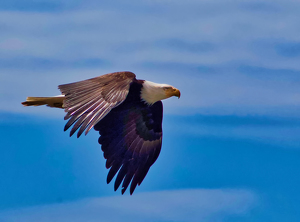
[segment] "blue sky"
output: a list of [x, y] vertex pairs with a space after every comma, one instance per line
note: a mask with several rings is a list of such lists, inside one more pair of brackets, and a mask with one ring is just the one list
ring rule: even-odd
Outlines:
[[[300, 221], [300, 214], [298, 208], [300, 200], [299, 186], [300, 160], [300, 94], [299, 90], [300, 78], [300, 31], [298, 27], [300, 4], [292, 0], [281, 1], [275, 0], [248, 1], [192, 0], [100, 1], [62, 1], [58, 0], [38, 1], [0, 1], [0, 130], [1, 136], [0, 163], [0, 221], [121, 221], [230, 221]], [[63, 111], [44, 107], [23, 107], [20, 103], [28, 96], [50, 96], [60, 94], [57, 85], [86, 79], [110, 72], [132, 70], [138, 78], [173, 85], [181, 90], [182, 96], [179, 100], [174, 98], [164, 101], [164, 134], [162, 151], [157, 161], [152, 167], [141, 186], [137, 188], [133, 196], [113, 191], [113, 185], [106, 185], [105, 159], [97, 142], [98, 134], [92, 131], [86, 136], [79, 139], [69, 137], [64, 131]]]

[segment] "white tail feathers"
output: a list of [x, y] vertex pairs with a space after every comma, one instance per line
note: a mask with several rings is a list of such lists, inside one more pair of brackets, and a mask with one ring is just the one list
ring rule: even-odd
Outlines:
[[46, 105], [50, 107], [61, 108], [63, 108], [64, 95], [58, 95], [60, 96], [50, 97], [27, 97], [26, 101], [21, 103], [25, 106], [35, 106]]

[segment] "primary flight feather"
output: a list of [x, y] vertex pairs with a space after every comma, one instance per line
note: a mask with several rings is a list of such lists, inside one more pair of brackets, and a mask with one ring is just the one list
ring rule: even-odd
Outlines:
[[122, 193], [123, 195], [130, 183], [130, 195], [134, 192], [136, 186], [141, 184], [153, 163], [155, 162], [160, 152], [162, 143], [162, 126], [163, 108], [161, 100], [174, 96], [180, 97], [180, 91], [172, 86], [165, 84], [159, 84], [144, 80], [137, 80], [135, 74], [131, 72], [115, 72], [90, 79], [73, 83], [58, 86], [62, 95], [54, 97], [27, 97], [26, 101], [22, 103], [25, 106], [34, 106], [45, 105], [58, 108], [63, 108], [67, 114], [63, 118], [68, 121], [65, 126], [65, 131], [71, 127], [70, 137], [77, 131], [77, 138], [83, 133], [87, 134], [92, 127], [101, 135], [98, 141], [104, 154], [106, 161], [106, 168], [110, 169], [107, 178], [109, 184], [116, 174], [114, 189], [116, 191], [122, 183]]

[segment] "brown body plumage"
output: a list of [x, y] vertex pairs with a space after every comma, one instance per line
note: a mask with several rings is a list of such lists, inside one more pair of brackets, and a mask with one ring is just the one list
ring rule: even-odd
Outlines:
[[165, 84], [159, 84], [143, 80], [137, 80], [135, 74], [131, 72], [117, 72], [108, 74], [82, 81], [58, 86], [62, 95], [55, 97], [28, 97], [22, 104], [26, 106], [34, 106], [45, 105], [58, 108], [62, 108], [66, 111], [65, 120], [69, 120], [65, 126], [65, 130], [71, 127], [70, 136], [72, 136], [78, 129], [77, 138], [85, 131], [85, 135], [94, 127], [100, 134], [99, 142], [103, 150], [105, 159], [107, 158], [106, 167], [110, 169], [107, 179], [108, 184], [117, 173], [115, 184], [115, 191], [119, 187], [122, 181], [122, 195], [131, 181], [130, 192], [132, 194], [137, 185], [140, 185], [152, 164], [155, 162], [160, 152], [162, 141], [162, 103], [160, 100], [175, 96], [180, 97], [180, 91], [172, 86]]

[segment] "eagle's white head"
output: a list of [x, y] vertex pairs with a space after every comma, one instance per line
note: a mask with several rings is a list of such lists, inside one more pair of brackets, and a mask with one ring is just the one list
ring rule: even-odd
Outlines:
[[143, 87], [141, 91], [141, 99], [147, 103], [147, 104], [151, 105], [158, 101], [169, 98], [169, 97], [176, 96], [179, 98], [180, 98], [180, 91], [176, 88], [170, 85], [166, 84], [160, 84], [144, 80]]

